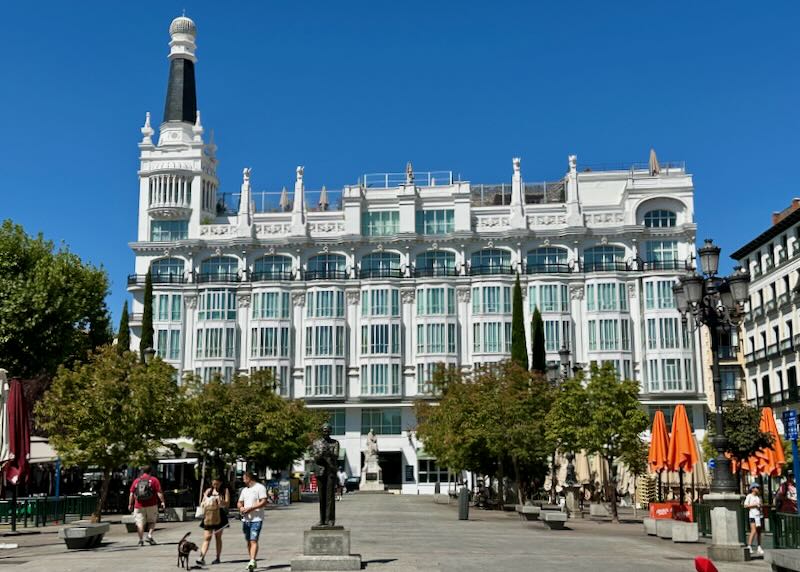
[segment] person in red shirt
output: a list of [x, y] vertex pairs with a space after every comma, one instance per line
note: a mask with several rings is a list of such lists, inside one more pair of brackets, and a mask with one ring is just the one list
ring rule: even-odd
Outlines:
[[147, 540], [151, 545], [157, 544], [152, 535], [158, 516], [158, 507], [165, 508], [165, 501], [159, 479], [150, 475], [151, 471], [150, 466], [146, 465], [140, 468], [140, 476], [131, 484], [129, 499], [129, 510], [133, 511], [139, 537], [138, 546], [144, 546], [144, 530], [146, 525], [148, 531]]

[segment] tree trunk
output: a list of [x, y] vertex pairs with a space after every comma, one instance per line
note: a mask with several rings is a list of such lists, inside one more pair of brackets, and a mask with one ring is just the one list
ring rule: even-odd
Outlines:
[[609, 471], [611, 493], [612, 517], [612, 522], [619, 523], [619, 519], [617, 503], [617, 492], [615, 480], [614, 476], [612, 472], [613, 464], [614, 457], [608, 457], [607, 460]]
[[556, 484], [557, 480], [556, 471], [556, 458], [557, 450], [554, 450], [552, 455], [551, 470], [551, 483], [550, 500], [551, 504], [556, 504], [557, 499], [556, 492]]
[[503, 462], [502, 457], [498, 457], [498, 485], [499, 507], [500, 510], [503, 510], [503, 506], [505, 503], [504, 476], [505, 477], [504, 473]]
[[103, 477], [100, 493], [95, 511], [91, 518], [91, 522], [100, 522], [101, 520], [102, 510], [105, 505], [107, 499], [110, 483], [112, 469], [104, 468]]
[[518, 503], [522, 506], [525, 502], [525, 497], [523, 493], [522, 486], [522, 480], [519, 469], [519, 465], [516, 457], [512, 455], [512, 462], [513, 468], [515, 472], [515, 478], [516, 482]]

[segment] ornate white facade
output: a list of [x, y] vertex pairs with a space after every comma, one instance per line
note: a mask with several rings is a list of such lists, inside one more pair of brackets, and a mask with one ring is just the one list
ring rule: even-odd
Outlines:
[[[671, 283], [693, 263], [695, 232], [692, 178], [681, 165], [637, 165], [599, 170], [578, 167], [576, 156], [570, 156], [564, 178], [552, 183], [525, 183], [519, 159], [512, 159], [510, 182], [484, 186], [455, 178], [450, 172], [415, 173], [411, 164], [400, 174], [365, 175], [339, 192], [306, 189], [303, 166], [296, 169], [292, 192], [256, 193], [251, 189], [251, 171], [245, 168], [238, 196], [219, 192], [214, 144], [206, 140], [198, 112], [194, 123], [174, 119], [161, 124], [156, 144], [148, 115], [140, 147], [138, 238], [132, 244], [137, 266], [128, 281], [133, 298], [133, 348], [139, 347], [144, 275], [153, 270], [156, 350], [181, 372], [195, 372], [205, 378], [271, 367], [282, 394], [331, 411], [335, 435], [342, 443], [348, 473], [359, 474], [366, 431], [373, 427], [379, 437], [385, 482], [410, 493], [430, 492], [439, 473], [415, 436], [414, 400], [431, 398], [428, 383], [435, 364], [451, 364], [466, 369], [510, 357], [511, 292], [516, 273], [521, 275], [528, 329], [534, 305], [543, 313], [549, 361], [558, 362], [558, 349], [568, 347], [573, 364], [613, 361], [621, 375], [641, 381], [643, 403], [650, 408], [689, 404], [696, 427], [703, 427], [705, 397], [692, 334], [684, 331], [672, 299]], [[179, 26], [173, 36], [171, 58], [194, 57], [194, 27]], [[173, 108], [165, 116], [181, 116]]]

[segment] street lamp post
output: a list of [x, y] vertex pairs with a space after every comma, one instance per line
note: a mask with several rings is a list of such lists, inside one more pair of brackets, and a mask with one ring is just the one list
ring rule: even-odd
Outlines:
[[731, 470], [730, 460], [725, 456], [727, 441], [724, 430], [721, 380], [719, 368], [719, 335], [721, 331], [736, 329], [744, 317], [750, 277], [747, 272], [737, 267], [729, 277], [717, 277], [719, 265], [720, 249], [708, 238], [703, 247], [698, 250], [701, 274], [693, 273], [681, 278], [679, 283], [672, 287], [678, 309], [684, 322], [692, 320], [697, 327], [704, 325], [708, 327], [711, 340], [713, 385], [715, 404], [715, 434], [713, 444], [717, 452], [711, 487], [711, 493], [737, 493], [737, 483]]
[[151, 347], [149, 347], [144, 350], [144, 361], [146, 365], [149, 365], [152, 361], [156, 354], [156, 351]]

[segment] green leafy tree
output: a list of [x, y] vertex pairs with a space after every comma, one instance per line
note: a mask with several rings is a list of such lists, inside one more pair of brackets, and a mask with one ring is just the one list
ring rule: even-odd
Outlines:
[[153, 291], [151, 270], [148, 269], [145, 280], [141, 333], [139, 350], [141, 360], [144, 361], [145, 357], [145, 351], [149, 348], [153, 348], [154, 340], [153, 315]]
[[520, 282], [519, 274], [517, 274], [513, 289], [512, 302], [512, 329], [511, 352], [511, 360], [515, 362], [527, 371], [529, 369], [527, 343], [524, 324], [524, 316], [522, 292]]
[[[748, 405], [740, 401], [728, 401], [723, 406], [723, 424], [727, 441], [727, 447], [726, 452], [736, 461], [740, 464], [754, 455], [760, 450], [770, 447], [773, 441], [772, 434], [760, 431], [761, 410], [757, 407]], [[709, 442], [713, 444], [713, 438], [715, 434], [715, 424], [711, 421], [708, 428]]]
[[621, 455], [620, 459], [627, 468], [628, 472], [634, 477], [634, 518], [636, 515], [636, 508], [637, 504], [636, 500], [638, 493], [638, 481], [640, 476], [648, 474], [648, 459], [649, 445], [640, 439], [636, 442], [632, 442], [630, 447], [625, 449]]
[[178, 437], [184, 411], [182, 390], [174, 380], [175, 369], [158, 358], [148, 365], [142, 364], [134, 352], [119, 353], [111, 346], [105, 346], [92, 355], [87, 363], [77, 364], [71, 368], [60, 368], [50, 388], [35, 408], [36, 422], [50, 434], [50, 442], [66, 465], [99, 466], [103, 470], [103, 481], [94, 517], [98, 521], [106, 500], [112, 471], [125, 464], [145, 461], [153, 457], [166, 438]]
[[540, 311], [537, 306], [534, 311], [532, 318], [531, 328], [532, 348], [531, 369], [542, 374], [546, 374], [547, 366], [544, 331], [544, 327]]
[[188, 404], [188, 417], [185, 430], [195, 441], [198, 450], [209, 456], [220, 473], [224, 465], [244, 457], [260, 465], [282, 470], [300, 457], [309, 446], [325, 418], [324, 412], [307, 408], [301, 400], [285, 400], [275, 393], [275, 381], [269, 371], [258, 371], [249, 376], [237, 376], [228, 384], [217, 378], [205, 384], [196, 379], [192, 382], [193, 391]]
[[40, 235], [34, 237], [27, 235], [22, 227], [7, 220], [0, 225], [0, 364], [14, 376], [37, 380], [39, 389], [27, 397], [34, 402], [61, 364], [71, 365], [75, 360], [85, 360], [88, 352], [111, 341], [108, 312], [104, 301], [108, 291], [108, 280], [105, 272], [85, 263], [63, 245], [57, 249], [52, 242], [46, 240]]
[[[602, 367], [592, 366], [591, 376], [586, 386], [587, 413], [582, 429], [581, 441], [588, 452], [603, 456], [612, 472], [616, 460], [637, 447], [640, 442], [640, 434], [647, 429], [648, 420], [638, 399], [639, 387], [637, 381], [620, 380], [612, 363], [606, 363]], [[612, 518], [618, 523], [617, 496], [616, 484], [612, 482], [611, 491]]]
[[129, 318], [127, 301], [125, 301], [123, 307], [120, 319], [119, 328], [117, 336], [117, 342], [116, 346], [119, 353], [123, 353], [130, 350], [130, 337]]
[[[559, 451], [565, 454], [569, 452], [577, 453], [583, 448], [582, 429], [588, 414], [587, 394], [582, 382], [582, 372], [576, 376], [563, 381], [555, 392], [554, 402], [548, 412], [545, 420], [546, 430], [545, 434], [548, 450], [552, 453]], [[554, 454], [551, 472], [554, 492], [556, 475]]]

